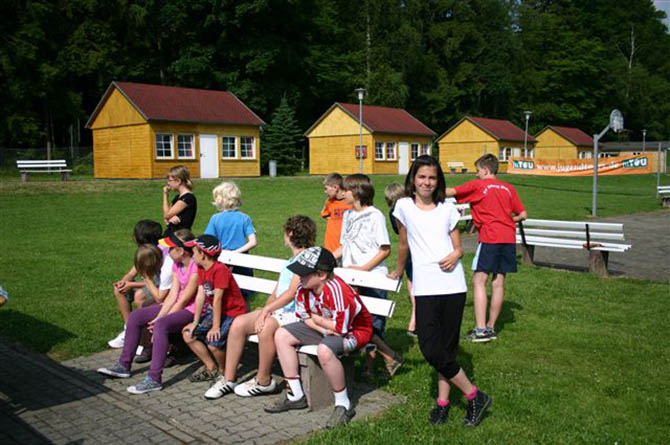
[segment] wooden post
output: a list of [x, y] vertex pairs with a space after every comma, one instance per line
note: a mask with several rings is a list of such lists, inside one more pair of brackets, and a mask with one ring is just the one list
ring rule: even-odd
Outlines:
[[595, 274], [602, 277], [609, 277], [608, 268], [608, 261], [609, 251], [589, 250], [590, 262], [590, 271]]
[[318, 357], [307, 354], [298, 353], [300, 377], [303, 388], [306, 395], [310, 411], [316, 411], [334, 405], [334, 400], [332, 391], [329, 386], [326, 376], [321, 367], [318, 361]]

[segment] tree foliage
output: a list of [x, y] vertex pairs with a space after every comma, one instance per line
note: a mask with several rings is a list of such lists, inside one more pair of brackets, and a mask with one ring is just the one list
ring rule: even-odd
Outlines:
[[[466, 114], [507, 119], [523, 125], [523, 109], [532, 110], [531, 131], [536, 131], [548, 124], [576, 126], [591, 134], [603, 127], [612, 108], [620, 108], [633, 137], [639, 140], [642, 127], [648, 130], [647, 139], [670, 138], [670, 36], [651, 0], [362, 0], [354, 3], [348, 0], [108, 0], [5, 0], [0, 8], [0, 147], [68, 145], [70, 124], [85, 122], [112, 79], [232, 91], [259, 115], [266, 118], [274, 110], [282, 110], [283, 96], [290, 97], [298, 127], [304, 130], [335, 101], [356, 101], [354, 90], [362, 85], [368, 92], [366, 103], [404, 108], [440, 133]], [[90, 132], [83, 131], [83, 143], [90, 143]]]
[[264, 141], [263, 148], [261, 152], [261, 161], [264, 168], [271, 159], [277, 161], [277, 168], [280, 175], [292, 175], [299, 171], [301, 164], [300, 160], [301, 156], [301, 142], [303, 138], [301, 130], [295, 117], [294, 111], [289, 104], [284, 94], [279, 105], [272, 115], [272, 121], [267, 127], [264, 137]]

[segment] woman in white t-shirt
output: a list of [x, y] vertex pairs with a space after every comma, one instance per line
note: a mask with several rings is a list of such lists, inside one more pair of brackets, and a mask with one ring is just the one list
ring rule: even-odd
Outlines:
[[401, 277], [409, 249], [412, 258], [413, 272], [412, 288], [416, 301], [416, 332], [421, 350], [428, 363], [438, 372], [438, 396], [435, 407], [430, 414], [429, 421], [434, 424], [445, 423], [448, 417], [450, 384], [454, 384], [464, 393], [468, 401], [467, 411], [464, 421], [466, 426], [477, 426], [491, 402], [491, 398], [472, 384], [456, 361], [462, 317], [466, 299], [467, 286], [461, 261], [462, 251], [460, 236], [457, 225], [460, 215], [452, 203], [445, 201], [445, 182], [443, 173], [438, 160], [425, 154], [414, 161], [406, 178], [405, 185], [406, 197], [397, 201], [393, 214], [399, 225], [399, 239], [397, 267], [388, 275], [395, 279]]

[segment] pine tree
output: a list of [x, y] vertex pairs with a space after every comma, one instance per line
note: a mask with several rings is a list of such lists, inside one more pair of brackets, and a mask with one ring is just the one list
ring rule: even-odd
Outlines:
[[277, 165], [278, 173], [282, 175], [292, 175], [300, 170], [300, 144], [303, 137], [297, 122], [293, 108], [289, 104], [285, 94], [279, 105], [273, 113], [271, 122], [267, 127], [265, 133], [265, 141], [261, 151], [261, 159], [264, 167], [271, 160], [277, 160]]

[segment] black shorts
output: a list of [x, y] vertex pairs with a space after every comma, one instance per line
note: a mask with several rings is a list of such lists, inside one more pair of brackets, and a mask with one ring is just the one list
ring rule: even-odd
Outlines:
[[476, 272], [484, 272], [490, 274], [503, 274], [517, 271], [516, 256], [516, 244], [510, 243], [491, 244], [487, 243], [479, 243], [472, 264], [472, 270]]

